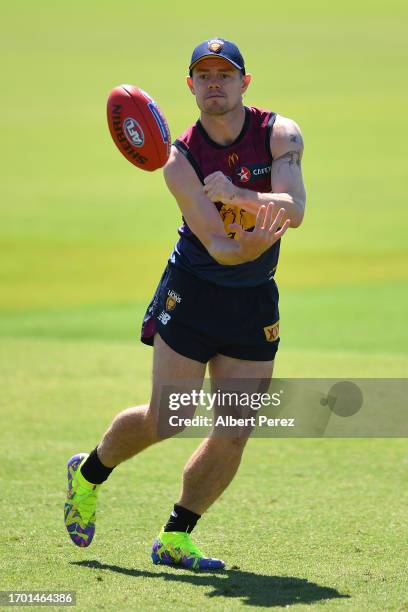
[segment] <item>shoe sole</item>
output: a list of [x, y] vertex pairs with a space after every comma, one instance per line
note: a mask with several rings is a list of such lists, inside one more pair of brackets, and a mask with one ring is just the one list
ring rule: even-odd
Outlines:
[[[158, 565], [163, 565], [177, 567], [181, 567], [186, 569], [201, 570], [211, 570], [224, 569], [225, 565], [224, 561], [216, 560], [210, 560], [206, 561], [206, 565], [199, 567], [201, 566], [195, 568], [190, 565], [180, 562], [176, 562], [171, 559], [165, 558], [160, 557], [154, 550], [152, 550], [151, 557], [153, 564]], [[212, 562], [215, 565], [211, 565]]]

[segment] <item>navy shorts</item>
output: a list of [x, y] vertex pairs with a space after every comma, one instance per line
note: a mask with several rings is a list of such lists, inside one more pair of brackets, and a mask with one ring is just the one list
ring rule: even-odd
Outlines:
[[279, 343], [279, 312], [278, 307], [279, 293], [274, 280], [257, 287], [231, 288], [217, 285], [201, 279], [173, 265], [168, 264], [145, 315], [142, 326], [141, 339], [144, 344], [153, 345], [153, 339], [156, 332], [176, 352], [191, 359], [205, 363], [218, 354], [244, 360], [267, 361], [274, 359]]

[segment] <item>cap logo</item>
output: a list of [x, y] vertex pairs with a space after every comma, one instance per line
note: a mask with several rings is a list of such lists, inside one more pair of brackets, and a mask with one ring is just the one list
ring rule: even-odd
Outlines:
[[222, 49], [224, 45], [223, 41], [217, 40], [219, 39], [213, 39], [215, 40], [210, 40], [208, 43], [208, 48], [211, 52], [215, 53], [219, 53]]

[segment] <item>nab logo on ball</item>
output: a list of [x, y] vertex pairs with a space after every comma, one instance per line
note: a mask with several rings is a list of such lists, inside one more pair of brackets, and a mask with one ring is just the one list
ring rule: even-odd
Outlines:
[[142, 128], [136, 120], [129, 117], [124, 120], [123, 125], [123, 130], [126, 137], [130, 144], [136, 147], [142, 147], [144, 143], [144, 136]]

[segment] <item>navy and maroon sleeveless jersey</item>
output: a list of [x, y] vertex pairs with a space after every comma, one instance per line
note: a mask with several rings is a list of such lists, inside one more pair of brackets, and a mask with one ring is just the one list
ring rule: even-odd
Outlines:
[[[270, 148], [270, 137], [276, 114], [272, 112], [252, 107], [245, 107], [245, 120], [240, 134], [232, 144], [224, 146], [216, 143], [209, 137], [199, 120], [182, 134], [173, 144], [187, 159], [195, 170], [200, 181], [204, 184], [204, 178], [215, 171], [221, 171], [237, 186], [260, 192], [271, 192], [271, 170], [272, 158]], [[222, 265], [213, 258], [198, 238], [191, 230], [184, 219], [178, 231], [180, 237], [170, 258], [171, 263], [203, 279], [221, 285], [232, 287], [256, 286], [266, 283], [272, 279], [278, 263], [280, 240], [276, 243], [256, 260], [236, 265]], [[254, 228], [255, 216], [239, 207], [218, 202], [214, 204], [217, 208], [230, 238], [234, 240], [234, 234], [229, 231], [229, 225], [234, 222], [239, 223], [246, 231]]]

